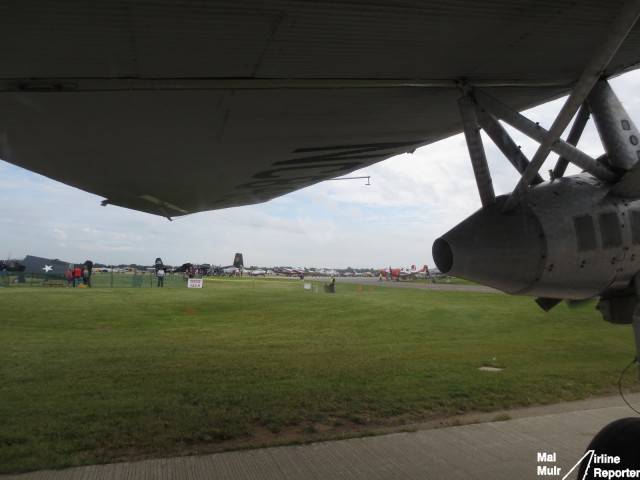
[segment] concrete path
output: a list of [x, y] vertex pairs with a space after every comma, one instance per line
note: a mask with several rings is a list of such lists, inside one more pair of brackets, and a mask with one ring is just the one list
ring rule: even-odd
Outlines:
[[[598, 430], [615, 419], [637, 415], [618, 397], [606, 398], [507, 412], [511, 420], [434, 429], [422, 429], [412, 432], [298, 446], [279, 447], [192, 457], [185, 457], [75, 468], [58, 471], [43, 471], [14, 476], [0, 476], [1, 480], [127, 480], [160, 479], [172, 480], [211, 479], [237, 480], [252, 479], [268, 480], [309, 479], [327, 480], [426, 479], [514, 479], [521, 480], [547, 478], [562, 479], [583, 455], [587, 445]], [[636, 409], [640, 409], [640, 393], [626, 397]], [[576, 479], [577, 468], [567, 479]], [[484, 420], [469, 416], [462, 420]]]
[[[498, 290], [482, 285], [461, 285], [449, 283], [442, 279], [435, 283], [430, 283], [410, 281], [380, 281], [374, 277], [338, 277], [336, 280], [336, 289], [343, 283], [358, 284], [367, 287], [380, 287], [405, 288], [440, 291], [463, 291], [489, 293], [503, 293]], [[330, 279], [326, 277], [311, 277], [305, 277], [305, 281], [327, 283]]]

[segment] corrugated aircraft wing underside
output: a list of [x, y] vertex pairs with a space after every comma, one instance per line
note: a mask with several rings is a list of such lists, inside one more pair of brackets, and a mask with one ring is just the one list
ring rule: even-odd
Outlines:
[[[518, 111], [568, 93], [608, 31], [624, 2], [551, 0], [441, 1], [201, 1], [192, 0], [83, 2], [85, 1], [25, 1], [4, 5], [0, 22], [0, 158], [78, 188], [103, 196], [111, 204], [171, 217], [194, 212], [262, 202], [312, 184], [347, 173], [462, 131], [457, 103], [460, 80], [483, 88]], [[608, 77], [636, 67], [640, 59], [640, 30], [635, 26], [604, 72]]]

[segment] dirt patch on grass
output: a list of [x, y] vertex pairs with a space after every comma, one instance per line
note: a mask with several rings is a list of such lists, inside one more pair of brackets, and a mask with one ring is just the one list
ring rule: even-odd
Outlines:
[[275, 430], [264, 426], [254, 426], [251, 435], [236, 438], [209, 442], [179, 442], [169, 445], [151, 446], [147, 449], [130, 447], [104, 452], [102, 456], [108, 458], [107, 462], [128, 462], [156, 458], [210, 454], [230, 451], [312, 443], [386, 434], [431, 429], [476, 422], [477, 418], [466, 422], [463, 415], [453, 417], [431, 418], [418, 422], [409, 422], [403, 417], [394, 417], [379, 421], [371, 421], [369, 415], [361, 415], [357, 420], [348, 422], [341, 419], [330, 419], [326, 422], [305, 423], [300, 425], [281, 427]]
[[[132, 448], [106, 452], [107, 462], [119, 462], [168, 457], [209, 454], [229, 451], [311, 443], [404, 432], [410, 432], [478, 423], [501, 421], [572, 411], [576, 411], [615, 405], [622, 401], [618, 395], [556, 404], [533, 406], [504, 411], [484, 412], [471, 412], [459, 415], [435, 418], [427, 418], [418, 422], [408, 422], [403, 417], [392, 417], [383, 421], [366, 423], [346, 422], [337, 419], [326, 422], [308, 423], [280, 428], [276, 431], [263, 426], [255, 426], [251, 435], [217, 442], [177, 443], [160, 448], [147, 450]], [[628, 400], [635, 403], [640, 402], [640, 393], [628, 394]]]

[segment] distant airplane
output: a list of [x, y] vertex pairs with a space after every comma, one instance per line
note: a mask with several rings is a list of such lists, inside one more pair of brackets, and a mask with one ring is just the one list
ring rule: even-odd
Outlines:
[[306, 269], [302, 268], [290, 268], [286, 267], [288, 268], [282, 268], [282, 273], [289, 276], [294, 276], [292, 275], [298, 276], [306, 273]]
[[432, 268], [431, 270], [430, 268], [428, 273], [430, 278], [433, 278], [431, 279], [436, 280], [443, 277], [447, 277], [448, 276], [444, 274], [437, 268]]
[[[18, 282], [21, 283], [26, 281], [25, 275], [29, 274], [35, 278], [48, 279], [63, 279], [68, 268], [74, 262], [69, 262], [56, 259], [27, 255], [23, 260], [9, 260], [0, 262], [0, 272], [4, 267], [9, 272], [18, 272]], [[93, 261], [87, 260], [83, 263], [78, 265], [86, 266], [91, 276], [93, 270]]]
[[11, 260], [5, 263], [7, 266], [9, 271], [29, 273], [39, 276], [45, 276], [48, 278], [54, 278], [58, 277], [63, 278], [69, 264], [58, 259], [50, 259], [28, 255], [22, 260]]
[[316, 274], [324, 276], [330, 276], [335, 275], [335, 270], [332, 268], [318, 268], [320, 269], [316, 269]]
[[223, 273], [229, 276], [231, 276], [239, 274], [241, 272], [240, 268], [232, 266], [227, 266], [229, 267], [224, 267], [222, 270]]
[[193, 266], [193, 264], [191, 263], [185, 263], [178, 267], [175, 267], [171, 270], [175, 273], [184, 273], [189, 271]]
[[420, 279], [429, 278], [430, 276], [429, 269], [428, 267], [425, 263], [422, 268], [420, 270], [416, 270], [413, 274], [415, 278]]
[[161, 258], [157, 257], [159, 258], [156, 258], [155, 263], [153, 269], [153, 271], [157, 274], [158, 271], [165, 268]]
[[379, 269], [377, 272], [377, 276], [381, 275], [389, 279], [394, 279], [397, 281], [403, 280], [407, 280], [411, 278], [415, 278], [421, 274], [428, 274], [428, 270], [427, 265], [423, 265], [422, 269], [418, 270], [415, 265], [412, 265], [411, 268], [406, 269], [389, 267], [388, 269]]
[[20, 262], [16, 260], [9, 259], [5, 261], [0, 261], [0, 271], [13, 272], [23, 272], [26, 268]]
[[402, 269], [393, 269], [391, 266], [387, 269], [383, 268], [376, 271], [376, 276], [381, 276], [388, 279], [388, 280], [394, 278], [398, 280], [399, 280], [400, 276], [400, 270]]
[[226, 266], [222, 266], [214, 268], [214, 274], [222, 275], [231, 276], [239, 275], [244, 269], [244, 264], [243, 257], [242, 253], [236, 253], [234, 256], [233, 264]]

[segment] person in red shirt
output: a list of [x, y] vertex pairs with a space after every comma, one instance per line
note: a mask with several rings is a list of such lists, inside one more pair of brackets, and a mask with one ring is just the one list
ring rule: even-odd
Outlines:
[[73, 279], [74, 278], [73, 273], [72, 266], [70, 265], [66, 271], [65, 276], [66, 281], [67, 279], [67, 288], [72, 285]]
[[78, 287], [79, 283], [80, 284], [82, 277], [82, 269], [78, 266], [77, 265], [74, 269], [74, 287]]

